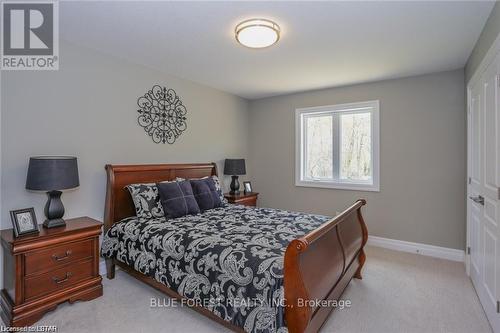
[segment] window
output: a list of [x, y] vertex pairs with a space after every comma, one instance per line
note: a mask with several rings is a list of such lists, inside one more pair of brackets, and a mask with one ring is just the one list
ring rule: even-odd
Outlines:
[[318, 107], [296, 109], [296, 186], [320, 187], [342, 189], [370, 191], [379, 191], [379, 101], [364, 102]]

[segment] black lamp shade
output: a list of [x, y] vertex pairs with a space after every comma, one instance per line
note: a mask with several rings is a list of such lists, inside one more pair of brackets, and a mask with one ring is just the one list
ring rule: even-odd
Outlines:
[[224, 174], [229, 175], [245, 175], [246, 173], [245, 163], [245, 159], [226, 159], [225, 161], [224, 170]]
[[77, 161], [77, 157], [63, 156], [39, 156], [39, 157], [30, 157], [26, 183], [26, 189], [31, 190], [49, 191], [69, 189], [74, 188], [79, 186], [79, 179]]

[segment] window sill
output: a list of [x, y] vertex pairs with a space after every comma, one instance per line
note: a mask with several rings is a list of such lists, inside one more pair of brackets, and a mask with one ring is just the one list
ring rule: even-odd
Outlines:
[[379, 185], [362, 184], [340, 183], [327, 182], [317, 181], [301, 181], [297, 180], [294, 186], [307, 187], [326, 188], [331, 189], [348, 190], [359, 191], [380, 192]]

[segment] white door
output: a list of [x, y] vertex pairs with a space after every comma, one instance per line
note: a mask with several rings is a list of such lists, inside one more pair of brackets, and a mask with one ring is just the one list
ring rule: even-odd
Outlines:
[[499, 88], [500, 58], [497, 57], [473, 86], [469, 89], [468, 150], [468, 169], [469, 177], [467, 210], [468, 214], [468, 237], [470, 249], [470, 275], [486, 314], [494, 331], [500, 333], [500, 218], [500, 135]]

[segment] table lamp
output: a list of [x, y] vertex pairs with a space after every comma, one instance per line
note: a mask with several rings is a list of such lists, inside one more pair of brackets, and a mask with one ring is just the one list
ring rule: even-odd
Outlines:
[[77, 157], [63, 156], [37, 156], [39, 157], [30, 157], [26, 183], [26, 189], [38, 191], [46, 191], [48, 198], [44, 211], [47, 218], [42, 225], [46, 228], [51, 228], [66, 225], [63, 216], [65, 211], [61, 200], [62, 190], [74, 188], [79, 186], [79, 179], [77, 161]]

